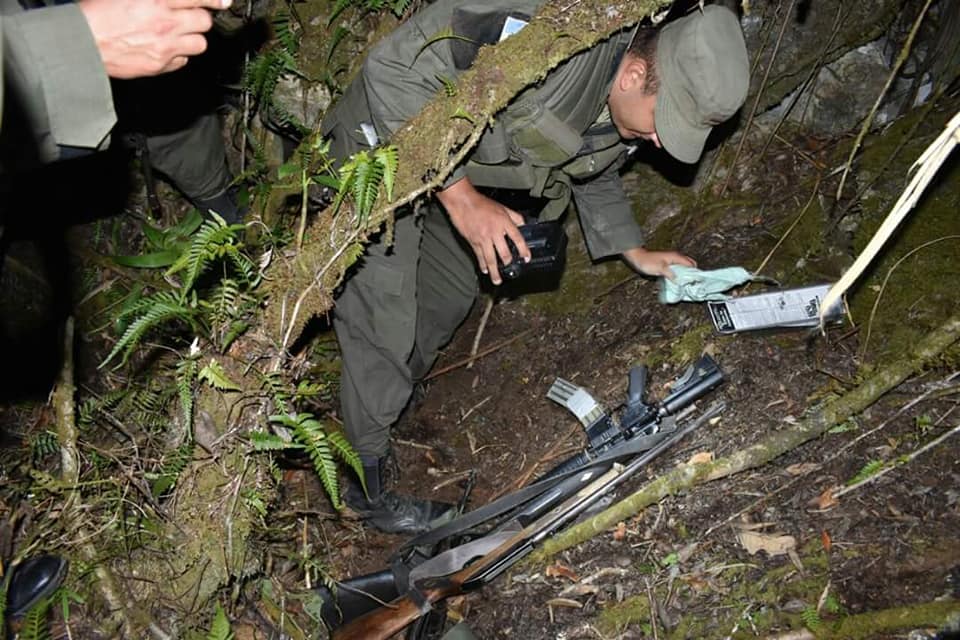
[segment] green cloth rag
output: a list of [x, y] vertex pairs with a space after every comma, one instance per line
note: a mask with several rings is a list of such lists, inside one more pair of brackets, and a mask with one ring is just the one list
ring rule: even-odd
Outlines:
[[731, 267], [707, 271], [703, 271], [696, 268], [677, 265], [669, 267], [675, 276], [673, 280], [662, 278], [659, 299], [661, 303], [670, 304], [681, 302], [721, 301], [728, 298], [723, 292], [731, 288], [745, 283], [754, 279], [754, 275], [740, 267]]

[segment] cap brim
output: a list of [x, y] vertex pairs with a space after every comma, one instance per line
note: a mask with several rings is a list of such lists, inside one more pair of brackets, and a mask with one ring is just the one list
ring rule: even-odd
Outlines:
[[655, 114], [656, 132], [661, 145], [670, 155], [683, 162], [693, 164], [699, 161], [712, 127], [696, 125], [685, 118], [677, 100], [671, 93], [667, 82], [661, 82], [660, 89], [658, 93]]

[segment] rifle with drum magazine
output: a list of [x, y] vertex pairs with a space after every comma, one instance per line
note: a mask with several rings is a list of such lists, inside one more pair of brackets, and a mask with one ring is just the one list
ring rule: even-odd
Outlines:
[[[486, 584], [598, 502], [661, 453], [722, 410], [722, 405], [715, 405], [694, 420], [683, 420], [695, 401], [723, 382], [723, 373], [711, 357], [704, 355], [675, 380], [667, 397], [657, 404], [647, 404], [643, 399], [646, 383], [646, 368], [634, 367], [630, 373], [626, 404], [615, 414], [606, 411], [585, 389], [558, 378], [547, 395], [573, 412], [585, 427], [589, 447], [550, 470], [536, 482], [409, 541], [395, 554], [394, 568], [341, 582], [335, 593], [324, 592], [323, 620], [332, 628], [334, 640], [388, 638], [430, 611], [433, 605], [453, 595], [479, 588]], [[458, 539], [493, 521], [501, 521], [479, 536], [426, 559], [421, 554], [415, 567], [408, 566], [417, 550], [431, 549], [439, 542]]]

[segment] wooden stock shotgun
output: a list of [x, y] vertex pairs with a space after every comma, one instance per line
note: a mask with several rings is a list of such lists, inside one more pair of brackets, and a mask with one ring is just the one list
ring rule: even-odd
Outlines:
[[721, 412], [724, 405], [716, 403], [697, 419], [689, 422], [671, 436], [625, 465], [616, 464], [559, 505], [510, 536], [492, 550], [455, 572], [448, 575], [425, 577], [415, 582], [406, 594], [345, 624], [332, 633], [333, 640], [384, 640], [399, 632], [430, 610], [434, 604], [452, 596], [480, 588], [529, 553], [545, 539], [573, 521], [598, 500], [628, 479], [654, 458], [701, 425]]

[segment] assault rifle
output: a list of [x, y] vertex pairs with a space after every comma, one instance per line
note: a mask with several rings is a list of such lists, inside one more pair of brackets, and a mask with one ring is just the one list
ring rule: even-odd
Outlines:
[[325, 593], [324, 619], [333, 629], [333, 640], [385, 639], [408, 626], [445, 598], [481, 587], [498, 576], [550, 536], [567, 526], [661, 453], [722, 410], [722, 405], [716, 404], [694, 420], [683, 422], [677, 419], [691, 404], [724, 381], [722, 372], [710, 356], [704, 355], [673, 383], [671, 392], [662, 402], [651, 405], [643, 401], [647, 370], [637, 366], [630, 371], [627, 401], [616, 416], [603, 409], [585, 390], [564, 380], [556, 380], [547, 396], [571, 410], [587, 430], [588, 448], [557, 466], [532, 484], [406, 542], [397, 557], [402, 559], [404, 551], [429, 548], [441, 541], [455, 539], [495, 519], [504, 519], [487, 533], [420, 562], [411, 569], [395, 561], [395, 568], [341, 582], [336, 594]]

